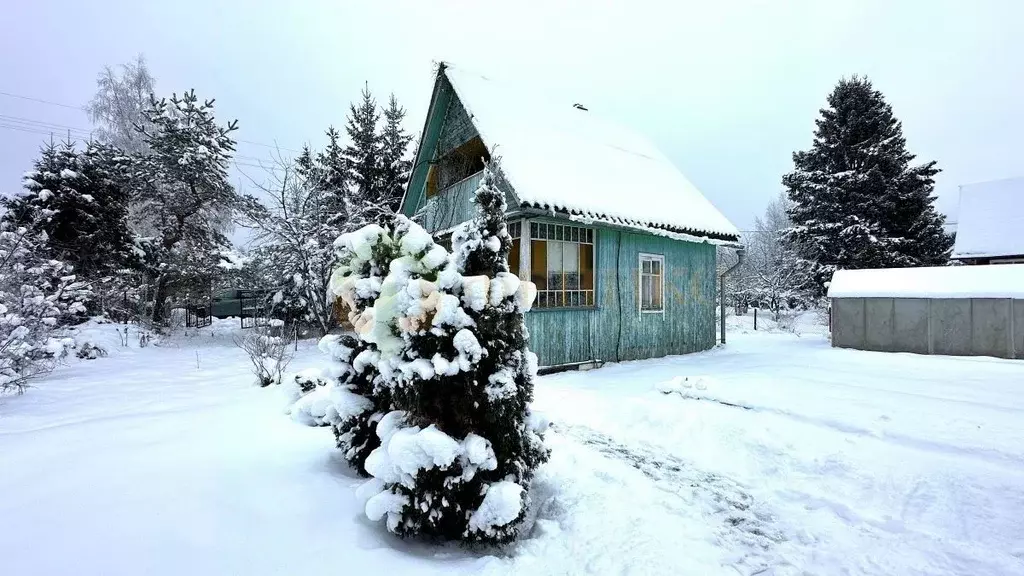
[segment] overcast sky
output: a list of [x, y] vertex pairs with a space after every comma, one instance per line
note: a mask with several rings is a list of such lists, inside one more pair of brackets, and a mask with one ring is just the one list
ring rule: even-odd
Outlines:
[[[645, 2], [438, 2], [275, 2], [192, 0], [169, 2], [92, 0], [88, 2], [12, 1], [0, 13], [0, 92], [66, 104], [68, 108], [0, 95], [0, 191], [14, 191], [46, 136], [25, 130], [26, 120], [89, 130], [88, 117], [79, 109], [94, 94], [97, 71], [144, 53], [162, 94], [194, 88], [201, 97], [215, 97], [220, 119], [239, 119], [238, 139], [295, 149], [308, 140], [318, 146], [328, 124], [342, 125], [348, 106], [366, 81], [380, 98], [393, 91], [409, 111], [408, 128], [418, 135], [430, 97], [433, 61], [444, 59], [505, 78], [526, 78], [534, 89], [573, 94], [592, 111], [628, 125], [649, 136], [718, 208], [744, 230], [781, 189], [780, 176], [792, 167], [791, 152], [810, 146], [814, 121], [830, 90], [842, 75], [866, 74], [886, 96], [903, 124], [910, 149], [922, 160], [938, 160], [940, 209], [955, 216], [958, 184], [1024, 175], [1024, 33], [1024, 1], [969, 1]], [[245, 142], [238, 144], [244, 163], [269, 157], [271, 148]]]

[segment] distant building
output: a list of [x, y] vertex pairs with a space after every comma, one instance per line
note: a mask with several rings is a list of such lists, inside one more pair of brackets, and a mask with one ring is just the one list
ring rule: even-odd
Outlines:
[[539, 292], [533, 310], [526, 315], [531, 347], [544, 367], [657, 357], [709, 349], [715, 344], [716, 242], [737, 242], [738, 230], [645, 138], [602, 119], [571, 100], [554, 107], [518, 85], [504, 85], [446, 64], [438, 69], [428, 114], [401, 212], [423, 224], [442, 243], [449, 241], [452, 228], [474, 216], [473, 195], [492, 152], [501, 157], [503, 177], [499, 183], [508, 201], [508, 222], [514, 245], [508, 261], [513, 272], [535, 283]]
[[830, 285], [832, 346], [877, 351], [953, 355], [979, 355], [1009, 358], [1024, 358], [1024, 264], [1000, 266], [951, 266], [883, 269], [843, 270], [835, 272]]
[[1024, 263], [1024, 177], [1020, 177], [961, 186], [957, 231], [952, 258], [971, 265]]

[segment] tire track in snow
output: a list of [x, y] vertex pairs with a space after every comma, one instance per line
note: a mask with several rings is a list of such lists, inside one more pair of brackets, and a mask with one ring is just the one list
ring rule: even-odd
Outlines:
[[731, 550], [743, 550], [732, 559], [732, 567], [743, 575], [768, 574], [773, 567], [786, 564], [773, 549], [787, 538], [774, 525], [774, 517], [761, 507], [739, 484], [716, 474], [696, 470], [690, 463], [669, 454], [645, 446], [627, 445], [595, 430], [579, 425], [551, 424], [554, 430], [608, 457], [626, 463], [652, 480], [659, 489], [683, 499], [685, 505], [701, 505], [703, 515], [716, 519], [721, 524], [715, 531], [719, 539]]
[[966, 458], [1011, 470], [1018, 471], [1024, 466], [1024, 457], [999, 450], [958, 446], [892, 432], [876, 431], [860, 426], [831, 419], [814, 417], [771, 406], [753, 405], [727, 401], [708, 396], [679, 395], [685, 400], [713, 403], [732, 408], [777, 415], [802, 423], [825, 428], [862, 437], [878, 439], [905, 447], [942, 455], [949, 455]]

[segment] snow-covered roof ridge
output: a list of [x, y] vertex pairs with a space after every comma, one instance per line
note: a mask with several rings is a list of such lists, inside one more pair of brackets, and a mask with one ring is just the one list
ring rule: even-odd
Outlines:
[[567, 102], [561, 107], [502, 83], [446, 63], [443, 72], [472, 120], [484, 143], [502, 158], [502, 170], [522, 204], [566, 213], [596, 217], [701, 236], [736, 238], [740, 232], [649, 140], [635, 132]]
[[957, 231], [953, 253], [953, 258], [964, 258], [1024, 255], [1024, 176], [961, 186]]
[[850, 270], [841, 270], [834, 273], [828, 292], [828, 298], [859, 297], [937, 298], [1024, 298], [1024, 264], [1005, 264], [1003, 265], [961, 266]]

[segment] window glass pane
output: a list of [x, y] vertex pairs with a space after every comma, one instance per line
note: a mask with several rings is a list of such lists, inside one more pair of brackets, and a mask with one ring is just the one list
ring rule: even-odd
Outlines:
[[652, 299], [651, 277], [647, 275], [641, 275], [641, 309], [648, 310]]
[[563, 288], [562, 271], [563, 273], [563, 252], [561, 243], [557, 242], [548, 242], [547, 267], [547, 287], [551, 290], [559, 290]]
[[642, 273], [646, 274], [651, 272], [651, 261], [645, 258], [641, 258], [641, 267]]
[[530, 225], [530, 232], [531, 238], [536, 238], [538, 234], [537, 229], [537, 223], [535, 222], [531, 222]]
[[571, 240], [575, 242], [579, 242], [579, 233], [580, 229], [576, 227], [572, 228]]
[[592, 244], [582, 244], [580, 247], [580, 288], [587, 290], [594, 290], [594, 268], [593, 264], [594, 248]]
[[580, 282], [579, 277], [579, 245], [571, 242], [562, 242], [563, 254], [563, 270], [565, 274], [565, 289], [570, 290], [578, 290]]
[[655, 259], [651, 261], [652, 268], [652, 272], [655, 274], [660, 274], [660, 261]]
[[587, 229], [586, 232], [586, 241], [590, 243], [593, 243], [593, 230], [591, 229]]
[[562, 240], [563, 238], [563, 227], [559, 225], [557, 225], [553, 228], [555, 229], [555, 233], [553, 238], [557, 240]]
[[520, 249], [521, 241], [519, 237], [512, 240], [511, 249], [508, 258], [509, 267], [511, 274], [520, 275]]
[[547, 286], [546, 277], [547, 279], [547, 243], [544, 241], [533, 240], [531, 243], [531, 281], [536, 284], [538, 290], [544, 290]]

